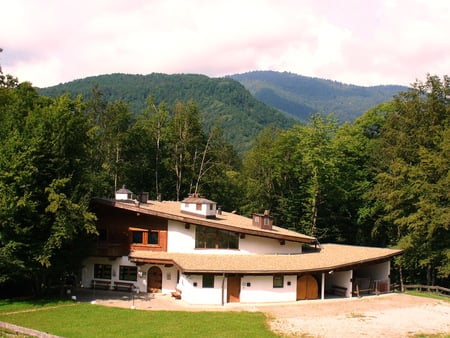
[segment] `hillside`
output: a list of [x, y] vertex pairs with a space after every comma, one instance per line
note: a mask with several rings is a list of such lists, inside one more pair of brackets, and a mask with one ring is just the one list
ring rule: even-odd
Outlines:
[[329, 80], [308, 77], [286, 72], [262, 71], [256, 71], [229, 76], [238, 81], [258, 99], [268, 105], [280, 110], [293, 117], [302, 121], [306, 121], [310, 115], [317, 112], [328, 113], [334, 113], [341, 122], [352, 121], [370, 108], [380, 103], [391, 100], [393, 96], [401, 91], [405, 91], [407, 87], [393, 85], [366, 87], [351, 85]]
[[146, 98], [151, 95], [157, 103], [164, 101], [170, 105], [178, 101], [185, 101], [192, 100], [197, 103], [201, 111], [204, 125], [208, 130], [218, 120], [224, 130], [225, 136], [238, 152], [242, 153], [249, 149], [252, 141], [260, 131], [270, 124], [283, 128], [287, 128], [295, 124], [295, 120], [257, 100], [238, 82], [230, 78], [210, 78], [204, 75], [184, 74], [171, 75], [155, 73], [147, 75], [113, 74], [96, 76], [77, 80], [51, 87], [39, 89], [40, 94], [51, 96], [57, 96], [68, 92], [74, 97], [80, 93], [86, 98], [90, 97], [92, 89], [97, 85], [104, 94], [104, 98], [108, 101], [120, 100], [128, 104], [132, 112], [139, 112], [144, 108]]

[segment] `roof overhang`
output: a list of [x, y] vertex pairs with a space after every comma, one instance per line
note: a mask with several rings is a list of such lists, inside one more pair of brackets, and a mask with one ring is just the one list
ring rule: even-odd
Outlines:
[[310, 272], [321, 272], [347, 270], [364, 265], [381, 263], [389, 260], [398, 255], [402, 254], [401, 250], [396, 249], [374, 248], [343, 245], [326, 244], [319, 250], [302, 254], [257, 255], [245, 254], [225, 254], [183, 253], [136, 251], [130, 252], [129, 260], [136, 263], [163, 264], [173, 264], [179, 268], [181, 272], [189, 274], [213, 273], [222, 274], [272, 274], [276, 273], [291, 274], [296, 274]]

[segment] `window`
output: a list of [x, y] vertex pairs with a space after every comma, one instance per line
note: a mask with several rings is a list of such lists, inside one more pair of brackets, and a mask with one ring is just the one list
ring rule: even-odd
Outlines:
[[196, 210], [202, 210], [202, 204], [198, 203], [196, 205]]
[[132, 231], [132, 243], [137, 244], [143, 244], [143, 231]]
[[206, 274], [208, 275], [202, 275], [202, 287], [205, 288], [213, 288], [214, 286], [214, 275], [210, 274]]
[[133, 281], [137, 281], [137, 267], [133, 266], [120, 266], [119, 269], [119, 278], [120, 280]]
[[94, 278], [107, 279], [111, 279], [111, 274], [112, 266], [108, 264], [94, 264]]
[[206, 227], [196, 225], [196, 239], [195, 248], [201, 248], [224, 249], [239, 249], [239, 241], [238, 234], [234, 232]]
[[107, 229], [98, 229], [99, 233], [98, 240], [101, 241], [106, 241], [107, 239]]
[[153, 245], [157, 245], [159, 242], [159, 232], [153, 231], [148, 233], [149, 238], [148, 236], [148, 244]]
[[283, 288], [284, 282], [284, 276], [282, 275], [274, 275], [273, 278], [273, 288]]

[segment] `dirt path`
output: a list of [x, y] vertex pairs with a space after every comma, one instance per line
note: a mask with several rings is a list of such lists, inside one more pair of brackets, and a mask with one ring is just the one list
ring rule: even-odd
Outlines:
[[270, 324], [272, 330], [288, 336], [317, 337], [408, 337], [421, 333], [431, 334], [436, 333], [447, 333], [450, 337], [450, 303], [431, 299], [400, 294], [389, 294], [385, 295], [347, 299], [331, 300], [324, 302], [310, 301], [293, 305], [256, 307], [258, 310], [266, 313], [271, 317]]

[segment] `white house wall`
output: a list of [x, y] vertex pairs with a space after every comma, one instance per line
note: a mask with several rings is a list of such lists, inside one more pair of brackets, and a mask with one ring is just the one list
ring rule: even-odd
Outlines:
[[244, 239], [239, 239], [239, 252], [247, 254], [284, 254], [301, 253], [301, 243], [286, 241], [284, 245], [280, 245], [280, 240], [250, 235], [246, 235]]
[[202, 203], [201, 205], [201, 209], [197, 211], [197, 203], [186, 203], [182, 202], [181, 205], [181, 211], [184, 211], [195, 214], [207, 216], [215, 216], [216, 214], [216, 205], [214, 202], [213, 204], [209, 203]]
[[[294, 275], [284, 275], [284, 288], [273, 288], [273, 276], [243, 276], [241, 280], [240, 303], [279, 302], [296, 301], [296, 283], [297, 277]], [[188, 303], [193, 304], [219, 305], [227, 301], [227, 279], [225, 279], [222, 292], [222, 284], [223, 276], [215, 276], [213, 288], [202, 288], [202, 275], [181, 275], [178, 287], [182, 292], [182, 299]]]
[[[203, 288], [202, 283], [202, 275], [180, 275], [180, 281], [178, 287], [182, 292], [182, 299], [188, 303], [194, 304], [218, 305], [222, 304], [222, 284], [223, 276], [215, 276], [214, 281], [214, 288]], [[224, 296], [226, 300], [226, 291], [224, 288]]]
[[[111, 288], [114, 284], [113, 281], [121, 281], [119, 278], [119, 270], [120, 266], [136, 266], [136, 264], [129, 261], [127, 255], [113, 260], [102, 257], [91, 257], [86, 260], [82, 269], [82, 274], [81, 287], [90, 288], [94, 277], [94, 264], [108, 264], [112, 266], [111, 283]], [[162, 293], [169, 293], [175, 289], [177, 282], [177, 269], [174, 267], [165, 267], [161, 265], [156, 265], [162, 270]], [[147, 272], [154, 265], [150, 264], [145, 264], [147, 265], [138, 266], [137, 273], [137, 281], [125, 281], [131, 283], [132, 283], [142, 292], [147, 292]]]
[[284, 284], [283, 288], [273, 288], [273, 276], [242, 276], [241, 283], [240, 302], [247, 303], [270, 302], [279, 302], [296, 301], [296, 281], [297, 277], [293, 275], [284, 275]]
[[280, 245], [280, 240], [250, 235], [245, 235], [245, 238], [239, 238], [239, 250], [215, 249], [195, 249], [195, 230], [196, 226], [192, 224], [187, 228], [186, 228], [185, 224], [177, 221], [168, 221], [168, 243], [167, 252], [184, 252], [207, 253], [251, 254], [284, 254], [301, 253], [301, 243], [286, 241], [284, 245]]
[[180, 222], [169, 220], [168, 223], [168, 237], [167, 252], [190, 252], [194, 251], [195, 247], [195, 225], [190, 225], [188, 229], [185, 228], [185, 224]]
[[346, 271], [342, 271], [334, 272], [331, 274], [327, 273], [325, 277], [325, 289], [330, 293], [333, 286], [333, 285], [342, 287], [347, 288], [346, 292], [345, 297], [351, 297], [352, 287], [352, 282], [353, 272], [352, 270], [348, 270]]

